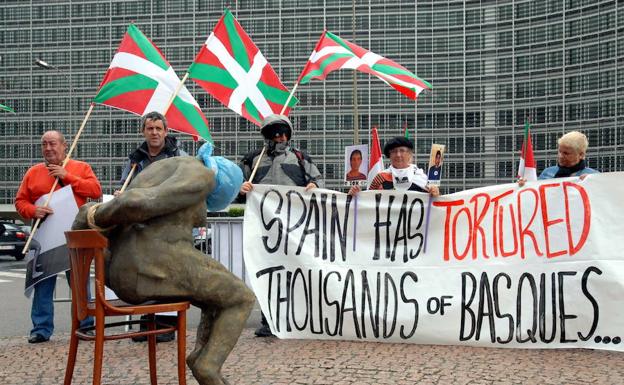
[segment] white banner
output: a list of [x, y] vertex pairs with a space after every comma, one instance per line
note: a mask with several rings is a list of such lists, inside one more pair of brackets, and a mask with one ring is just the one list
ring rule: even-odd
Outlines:
[[[429, 207], [429, 196], [421, 193], [386, 191], [362, 192], [356, 200], [341, 193], [320, 189], [304, 192], [302, 188], [257, 185], [248, 197], [244, 225], [244, 257], [252, 287], [275, 334], [281, 338], [345, 339], [434, 344], [463, 344], [483, 346], [537, 348], [554, 347], [559, 348], [584, 347], [623, 351], [624, 311], [620, 301], [624, 295], [624, 210], [620, 202], [624, 192], [624, 173], [590, 175], [582, 182], [577, 177], [529, 183], [521, 189], [515, 184], [499, 185], [437, 197]], [[426, 253], [423, 247], [426, 232]]]
[[[42, 280], [53, 276], [59, 273], [70, 269], [70, 265], [64, 232], [70, 229], [78, 210], [71, 184], [55, 191], [50, 199], [48, 206], [53, 209], [54, 213], [47, 216], [43, 221], [34, 235], [26, 259], [25, 296], [30, 297], [34, 285]], [[38, 206], [43, 205], [49, 194], [45, 194], [34, 203]]]

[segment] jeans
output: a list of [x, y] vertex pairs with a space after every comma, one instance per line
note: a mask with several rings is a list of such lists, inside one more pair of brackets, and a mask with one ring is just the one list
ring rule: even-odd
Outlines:
[[[56, 283], [57, 275], [55, 275], [38, 282], [34, 287], [34, 291], [31, 310], [31, 318], [33, 326], [31, 330], [30, 335], [38, 334], [49, 339], [53, 332], [54, 328], [54, 311], [53, 294]], [[90, 316], [81, 321], [80, 327], [94, 326], [94, 318]], [[90, 299], [92, 293], [88, 284], [87, 293]], [[66, 276], [69, 284], [69, 277], [70, 271], [66, 271]]]

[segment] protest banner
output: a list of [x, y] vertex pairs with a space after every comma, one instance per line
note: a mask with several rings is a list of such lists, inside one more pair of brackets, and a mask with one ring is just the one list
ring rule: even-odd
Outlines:
[[32, 247], [26, 255], [27, 269], [25, 281], [25, 295], [30, 296], [35, 284], [45, 279], [70, 269], [70, 265], [64, 232], [70, 229], [78, 209], [70, 184], [56, 191], [50, 198], [48, 194], [40, 197], [34, 204], [38, 206], [49, 200], [48, 206], [54, 210], [54, 214], [49, 214], [41, 224], [38, 232], [34, 235]]
[[623, 350], [624, 312], [619, 302], [624, 292], [624, 256], [620, 248], [624, 237], [623, 209], [618, 200], [624, 193], [624, 173], [593, 174], [585, 179], [566, 178], [532, 182], [521, 188], [516, 184], [499, 185], [466, 191], [435, 198], [431, 206], [428, 248], [423, 252], [423, 233], [429, 195], [415, 192], [371, 191], [359, 193], [356, 236], [352, 237], [355, 209], [352, 197], [342, 193], [320, 189], [306, 191], [297, 187], [257, 185], [247, 199], [244, 224], [244, 257], [251, 285], [274, 332], [279, 338], [311, 338], [529, 348], [566, 348], [577, 347]]

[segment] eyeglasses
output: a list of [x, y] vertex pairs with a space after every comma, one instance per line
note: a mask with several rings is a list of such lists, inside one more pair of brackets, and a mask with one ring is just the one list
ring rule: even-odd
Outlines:
[[399, 154], [403, 154], [407, 153], [411, 154], [411, 150], [405, 147], [400, 147], [390, 150], [390, 154], [393, 155]]

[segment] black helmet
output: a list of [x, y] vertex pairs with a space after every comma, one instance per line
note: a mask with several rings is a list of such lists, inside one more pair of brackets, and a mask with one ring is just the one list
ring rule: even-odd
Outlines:
[[292, 135], [292, 124], [286, 116], [282, 115], [273, 114], [268, 116], [262, 121], [261, 128], [261, 133], [265, 138], [270, 140], [277, 136], [284, 134], [286, 134], [287, 139], [290, 140]]
[[406, 147], [410, 149], [413, 153], [414, 147], [412, 143], [409, 139], [408, 139], [402, 136], [398, 136], [400, 137], [395, 137], [391, 139], [387, 142], [386, 143], [384, 147], [384, 155], [389, 158], [390, 157], [390, 153], [394, 148], [401, 147]]

